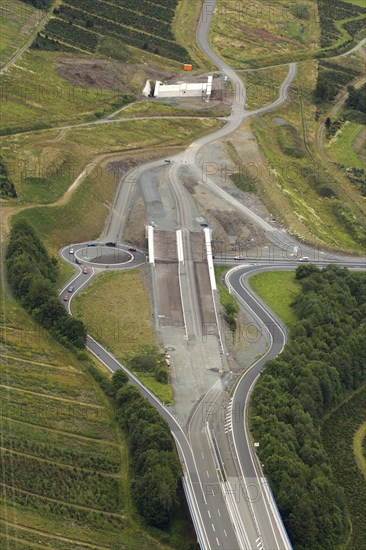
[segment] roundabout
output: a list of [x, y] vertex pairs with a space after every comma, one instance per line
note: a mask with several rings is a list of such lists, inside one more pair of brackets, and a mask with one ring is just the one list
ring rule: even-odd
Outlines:
[[96, 242], [94, 243], [81, 243], [68, 246], [63, 248], [60, 252], [61, 255], [67, 262], [79, 267], [84, 266], [93, 267], [101, 269], [109, 268], [116, 269], [126, 269], [138, 266], [146, 262], [146, 256], [144, 252], [134, 249], [133, 251], [126, 246], [122, 245], [111, 246], [103, 243]]
[[134, 258], [133, 254], [125, 249], [118, 247], [112, 247], [101, 244], [92, 247], [90, 246], [84, 246], [74, 252], [75, 259], [85, 263], [101, 266], [108, 265], [117, 267], [132, 262]]

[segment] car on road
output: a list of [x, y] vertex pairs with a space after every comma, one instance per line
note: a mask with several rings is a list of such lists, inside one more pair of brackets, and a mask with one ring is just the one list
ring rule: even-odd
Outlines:
[[88, 267], [84, 267], [82, 271], [83, 274], [88, 274], [89, 272], [89, 271]]
[[117, 243], [115, 242], [106, 242], [105, 245], [111, 247], [116, 247]]
[[135, 252], [136, 252], [136, 248], [134, 247], [128, 247], [128, 251]]
[[75, 258], [75, 262], [79, 265], [82, 265], [82, 262], [77, 258]]
[[70, 248], [69, 251], [70, 254], [74, 254], [74, 248]]
[[63, 298], [63, 299], [65, 302], [69, 301], [69, 295], [65, 294]]
[[87, 246], [90, 247], [96, 247], [97, 245], [97, 243], [95, 242], [91, 242], [93, 243], [88, 243]]
[[243, 256], [236, 256], [235, 255], [234, 260], [238, 261], [241, 260], [245, 260], [245, 257]]
[[71, 293], [74, 291], [74, 286], [72, 285], [68, 287], [68, 292]]
[[166, 159], [165, 161], [164, 159], [164, 162], [170, 164], [171, 162], [171, 160], [170, 159]]
[[303, 258], [302, 256], [299, 260], [299, 262], [309, 262], [309, 258], [305, 256]]

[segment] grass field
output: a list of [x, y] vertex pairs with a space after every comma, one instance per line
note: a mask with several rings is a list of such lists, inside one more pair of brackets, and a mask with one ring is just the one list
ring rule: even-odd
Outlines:
[[161, 146], [165, 148], [180, 146], [192, 141], [202, 134], [213, 130], [221, 126], [223, 122], [210, 118], [191, 119], [136, 120], [68, 129], [64, 131], [46, 130], [23, 135], [3, 137], [0, 141], [3, 157], [8, 167], [8, 171], [17, 191], [19, 203], [48, 204], [58, 199], [74, 181], [86, 165], [94, 160], [94, 165], [98, 165], [97, 155], [110, 154], [121, 152], [121, 157], [132, 153], [136, 150], [146, 150], [150, 147]]
[[186, 108], [182, 105], [178, 107], [161, 103], [158, 101], [151, 101], [140, 101], [130, 104], [123, 108], [123, 110], [116, 114], [113, 118], [145, 116], [186, 116], [201, 117], [226, 116], [230, 113], [230, 109], [220, 106], [216, 106], [209, 109], [198, 109]]
[[350, 121], [346, 121], [341, 128], [336, 134], [328, 143], [326, 150], [329, 157], [337, 163], [349, 167], [354, 166], [354, 167], [366, 170], [365, 146], [357, 155], [355, 148], [355, 142], [360, 133], [364, 130], [364, 126], [355, 122]]
[[321, 432], [322, 440], [338, 483], [344, 490], [351, 523], [351, 535], [346, 548], [350, 550], [363, 547], [366, 535], [366, 525], [364, 520], [366, 513], [366, 491], [365, 478], [357, 464], [353, 449], [354, 435], [365, 422], [366, 385], [363, 385], [331, 414], [324, 420]]
[[2, 134], [8, 129], [12, 132], [54, 126], [65, 122], [74, 123], [88, 119], [96, 118], [95, 113], [106, 114], [115, 110], [126, 101], [126, 95], [115, 90], [94, 89], [74, 85], [57, 75], [55, 62], [60, 57], [59, 53], [30, 50], [24, 54], [19, 61], [1, 76], [2, 84], [1, 90], [3, 102], [2, 109]]
[[[141, 353], [155, 344], [149, 298], [138, 270], [122, 272], [111, 272], [97, 277], [87, 288], [84, 292], [76, 297], [73, 302], [73, 313], [84, 321], [90, 334], [109, 349], [121, 362], [125, 362], [130, 358]], [[172, 393], [169, 384], [160, 384], [152, 377], [135, 373], [147, 387], [153, 391], [164, 402], [172, 402]]]
[[0, 506], [0, 546], [4, 548], [51, 548], [57, 550], [96, 548], [100, 549], [129, 548], [137, 550], [151, 548], [169, 549], [169, 534], [164, 534], [166, 543], [159, 541], [158, 534], [143, 530], [130, 501], [128, 455], [123, 435], [114, 423], [114, 413], [100, 388], [73, 355], [54, 341], [28, 317], [21, 308], [1, 294], [1, 362], [0, 393], [2, 406], [1, 425], [1, 480], [2, 502]]
[[266, 69], [253, 71], [247, 71], [241, 75], [246, 87], [246, 93], [247, 109], [252, 110], [257, 109], [275, 101], [278, 96], [280, 86], [284, 79], [288, 73], [288, 65], [285, 65]]
[[353, 443], [353, 450], [355, 455], [356, 461], [366, 480], [366, 456], [365, 451], [366, 447], [365, 442], [366, 444], [366, 420], [356, 432], [354, 436]]
[[355, 5], [361, 7], [365, 8], [365, 0], [344, 0], [344, 1]]
[[25, 43], [30, 36], [34, 28], [39, 22], [42, 16], [44, 16], [44, 12], [36, 9], [31, 5], [18, 0], [10, 0], [12, 1], [3, 0], [0, 4], [0, 66], [4, 65]]
[[292, 326], [297, 320], [296, 315], [291, 307], [292, 302], [301, 289], [300, 283], [296, 280], [294, 271], [275, 271], [271, 272], [266, 272], [257, 274], [250, 277], [249, 282], [251, 287], [254, 291], [278, 316], [288, 327]]
[[214, 20], [211, 30], [211, 41], [215, 49], [231, 64], [239, 68], [244, 66], [248, 67], [267, 66], [282, 62], [286, 62], [308, 56], [315, 52], [319, 46], [319, 31], [316, 18], [316, 10], [313, 2], [305, 0], [301, 3], [303, 10], [299, 12], [299, 8], [294, 3], [290, 5], [286, 0], [275, 2], [268, 0], [253, 2], [249, 5], [233, 0], [219, 0], [216, 7]]

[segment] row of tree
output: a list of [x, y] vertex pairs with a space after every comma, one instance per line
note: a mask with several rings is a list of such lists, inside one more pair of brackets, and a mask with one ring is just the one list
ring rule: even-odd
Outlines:
[[366, 328], [366, 276], [361, 273], [352, 273], [345, 269], [330, 265], [322, 271], [315, 266], [308, 264], [297, 269], [296, 278], [302, 282], [302, 291], [292, 304], [300, 320], [291, 328], [289, 342], [281, 355], [277, 359], [270, 362], [255, 388], [252, 400], [251, 426], [255, 439], [260, 442], [259, 453], [263, 462], [291, 540], [295, 549], [304, 550], [315, 548], [326, 550], [336, 548], [346, 537], [348, 532], [347, 511], [343, 491], [334, 478], [328, 457], [322, 445], [319, 432], [324, 415], [345, 399], [346, 395], [359, 387], [366, 378], [366, 359], [364, 339]]
[[60, 302], [55, 284], [57, 276], [57, 260], [49, 255], [46, 249], [28, 222], [24, 220], [17, 220], [12, 227], [6, 255], [6, 263], [8, 280], [16, 298], [20, 301], [21, 305], [31, 314], [38, 323], [50, 331], [53, 336], [65, 345], [85, 348], [87, 332], [84, 324], [79, 320], [70, 316]]
[[177, 496], [178, 484], [181, 474], [181, 466], [177, 454], [174, 442], [168, 425], [148, 401], [144, 398], [136, 387], [131, 386], [128, 382], [128, 377], [124, 371], [118, 370], [113, 376], [111, 388], [111, 393], [117, 404], [117, 421], [127, 437], [131, 462], [133, 466], [132, 497], [138, 511], [150, 525], [161, 528], [167, 527], [178, 504]]
[[53, 0], [21, 0], [25, 3], [31, 4], [32, 5], [36, 8], [45, 10], [49, 8]]
[[6, 165], [3, 160], [2, 156], [0, 154], [0, 196], [5, 197], [9, 197], [16, 198], [17, 194], [13, 183], [9, 177], [8, 171]]

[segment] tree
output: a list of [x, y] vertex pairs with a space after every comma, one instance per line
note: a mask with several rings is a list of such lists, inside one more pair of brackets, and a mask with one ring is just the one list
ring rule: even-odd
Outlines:
[[155, 527], [164, 528], [169, 524], [177, 501], [176, 497], [177, 485], [177, 481], [168, 467], [157, 465], [154, 468], [150, 469], [142, 476], [134, 480], [132, 487], [133, 498], [138, 510], [148, 523]]
[[121, 369], [119, 369], [113, 374], [112, 379], [112, 386], [114, 394], [115, 395], [117, 394], [118, 390], [127, 384], [129, 380], [129, 378], [125, 371]]

